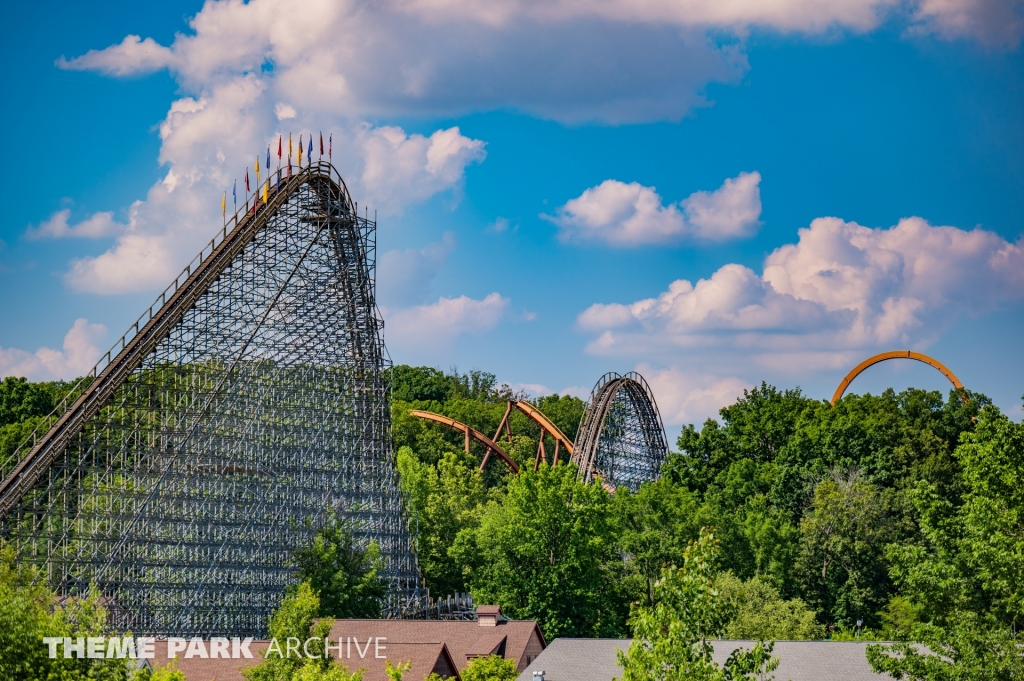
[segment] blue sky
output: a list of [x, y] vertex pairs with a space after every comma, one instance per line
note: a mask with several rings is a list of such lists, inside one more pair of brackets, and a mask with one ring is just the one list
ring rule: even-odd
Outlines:
[[[17, 6], [5, 29], [2, 121], [15, 143], [2, 180], [18, 191], [0, 221], [0, 373], [62, 378], [84, 372], [219, 227], [219, 194], [278, 133], [333, 132], [337, 163], [359, 202], [379, 210], [379, 284], [388, 346], [395, 361], [487, 370], [532, 392], [567, 391], [584, 396], [602, 372], [639, 369], [651, 381], [667, 424], [700, 421], [761, 380], [827, 398], [848, 368], [874, 352], [907, 347], [931, 354], [1019, 419], [1024, 377], [1019, 341], [1024, 331], [1024, 56], [1020, 47], [1024, 7], [1021, 2], [772, 1], [723, 9], [689, 0], [621, 3], [434, 0], [366, 5], [310, 2], [298, 13], [287, 2], [256, 0], [250, 3], [106, 3], [99, 10], [59, 1]], [[943, 377], [920, 364], [893, 362], [873, 368], [852, 386], [858, 392], [915, 386], [946, 390]]]

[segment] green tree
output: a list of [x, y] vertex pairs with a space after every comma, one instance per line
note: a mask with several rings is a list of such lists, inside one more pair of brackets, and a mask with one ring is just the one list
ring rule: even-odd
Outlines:
[[0, 542], [0, 678], [13, 681], [127, 681], [129, 668], [125, 659], [93, 659], [65, 658], [59, 649], [56, 658], [50, 658], [48, 646], [43, 643], [44, 637], [78, 637], [103, 636], [107, 613], [99, 603], [98, 594], [94, 593], [83, 599], [70, 599], [58, 608], [56, 595], [46, 587], [37, 569], [18, 565], [14, 549]]
[[390, 660], [385, 660], [385, 672], [389, 680], [390, 681], [402, 681], [404, 676], [409, 670], [411, 667], [411, 660], [404, 662], [400, 662], [396, 665], [393, 665]]
[[387, 591], [387, 585], [383, 578], [384, 563], [379, 547], [372, 540], [364, 549], [358, 545], [348, 524], [332, 513], [325, 526], [317, 532], [311, 544], [296, 551], [294, 555], [300, 579], [308, 582], [318, 596], [320, 606], [316, 616], [340, 618], [376, 618], [380, 616], [381, 603]]
[[799, 599], [784, 600], [775, 587], [758, 575], [744, 582], [729, 572], [722, 572], [715, 580], [715, 587], [724, 598], [734, 603], [736, 608], [733, 618], [724, 629], [724, 638], [744, 640], [819, 640], [825, 637], [825, 627], [817, 622], [815, 611]]
[[[269, 623], [270, 638], [279, 644], [276, 648], [273, 644], [263, 654], [264, 660], [256, 666], [243, 670], [243, 676], [249, 681], [362, 681], [363, 669], [351, 673], [344, 667], [338, 665], [325, 655], [322, 642], [333, 626], [334, 620], [330, 618], [316, 619], [320, 608], [319, 598], [309, 583], [304, 581], [285, 597]], [[286, 651], [289, 637], [305, 642], [309, 639], [320, 639], [310, 642], [308, 653], [321, 658], [281, 654], [276, 651]]]
[[409, 511], [416, 538], [416, 546], [419, 563], [428, 587], [436, 594], [452, 594], [465, 591], [466, 585], [462, 566], [448, 554], [460, 530], [475, 528], [478, 523], [478, 507], [485, 501], [485, 493], [481, 474], [465, 455], [449, 452], [442, 456], [436, 467], [417, 461], [409, 448], [403, 448], [398, 455], [398, 464], [403, 492], [409, 504]]
[[630, 620], [635, 639], [626, 653], [618, 652], [619, 665], [623, 667], [622, 681], [724, 681], [728, 679], [760, 678], [777, 668], [778, 660], [771, 656], [772, 643], [757, 642], [751, 650], [738, 649], [733, 651], [724, 665], [720, 666], [712, 659], [713, 648], [708, 639], [721, 635], [735, 615], [736, 607], [715, 588], [714, 583], [718, 546], [712, 534], [703, 529], [699, 538], [686, 549], [681, 566], [665, 568], [655, 586], [655, 606], [634, 606]]
[[626, 488], [619, 489], [612, 500], [614, 538], [624, 564], [624, 585], [632, 599], [649, 606], [653, 605], [654, 585], [659, 578], [663, 567], [672, 564], [680, 564], [689, 542], [699, 535], [698, 514], [698, 500], [691, 491], [663, 477], [656, 481], [642, 484], [637, 493], [632, 493]]
[[911, 639], [926, 646], [925, 651], [909, 643], [867, 649], [873, 668], [913, 679], [1024, 679], [1024, 659], [1020, 655], [1018, 634], [1024, 621], [1024, 425], [1014, 423], [989, 405], [979, 415], [975, 433], [965, 433], [954, 455], [962, 469], [963, 503], [959, 506], [941, 495], [938, 484], [920, 481], [911, 497], [919, 513], [922, 541], [915, 544], [896, 543], [889, 547], [893, 578], [912, 606], [917, 621], [911, 625]]
[[474, 658], [460, 673], [461, 681], [515, 681], [519, 674], [515, 659], [505, 659], [497, 655], [490, 655]]
[[27, 382], [26, 378], [14, 377], [6, 377], [0, 383], [0, 426], [19, 422], [35, 416], [44, 416], [54, 409], [54, 400], [52, 392], [45, 384]]
[[610, 502], [608, 493], [598, 484], [584, 484], [576, 480], [576, 467], [541, 465], [537, 472], [527, 469], [509, 480], [508, 488], [485, 506], [478, 527], [461, 531], [451, 556], [470, 568], [469, 583], [477, 603], [497, 603], [514, 619], [536, 619], [547, 637], [617, 635], [624, 631], [624, 603], [610, 565], [617, 560], [610, 531]]
[[173, 659], [169, 664], [160, 666], [155, 669], [144, 668], [136, 672], [131, 681], [187, 681], [185, 674], [177, 668], [177, 660]]
[[811, 510], [803, 517], [800, 526], [800, 554], [797, 566], [797, 572], [808, 598], [827, 623], [850, 628], [860, 619], [872, 626], [877, 619], [876, 613], [888, 601], [889, 583], [883, 558], [885, 546], [893, 537], [884, 497], [876, 487], [854, 473], [846, 477], [836, 477], [824, 480], [815, 487]]

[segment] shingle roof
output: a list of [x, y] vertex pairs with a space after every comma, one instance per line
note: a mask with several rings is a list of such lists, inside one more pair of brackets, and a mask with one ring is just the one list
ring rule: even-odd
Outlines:
[[[780, 659], [780, 665], [773, 675], [778, 681], [881, 681], [892, 677], [873, 674], [865, 656], [867, 642], [803, 641], [778, 641], [772, 653]], [[544, 681], [608, 681], [621, 676], [622, 670], [617, 664], [616, 650], [627, 651], [631, 641], [623, 639], [560, 639], [554, 640], [520, 675], [516, 681], [533, 681], [534, 670], [545, 670]], [[754, 644], [750, 641], [712, 641], [715, 661], [723, 663], [733, 650], [740, 647], [748, 648]]]
[[[544, 646], [544, 639], [536, 623], [532, 621], [503, 621], [494, 626], [482, 626], [475, 621], [369, 620], [336, 620], [330, 633], [332, 657], [341, 657], [340, 662], [353, 671], [365, 667], [365, 681], [386, 681], [385, 659], [395, 664], [411, 659], [412, 667], [406, 678], [422, 679], [432, 671], [455, 674], [467, 666], [473, 658], [493, 654], [515, 659], [520, 669], [525, 667], [525, 655], [532, 638], [536, 637], [533, 654]], [[267, 650], [269, 641], [255, 641], [249, 647], [255, 659], [207, 659], [178, 657], [177, 664], [189, 681], [243, 681], [241, 670], [259, 663], [263, 659], [258, 651]], [[154, 667], [167, 665], [166, 641], [157, 641]], [[333, 648], [338, 639], [343, 639], [343, 648], [340, 653]]]
[[493, 627], [482, 627], [475, 621], [372, 620], [343, 619], [336, 621], [329, 636], [333, 639], [340, 637], [357, 637], [364, 641], [369, 637], [385, 637], [388, 645], [402, 643], [445, 642], [456, 666], [461, 670], [473, 657], [500, 654], [506, 658], [514, 658], [523, 667], [523, 657], [531, 637], [535, 635], [543, 642], [543, 638], [537, 624], [532, 621], [504, 621]]

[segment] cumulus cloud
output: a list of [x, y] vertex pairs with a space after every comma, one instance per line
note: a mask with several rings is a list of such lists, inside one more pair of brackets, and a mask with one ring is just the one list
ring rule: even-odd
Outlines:
[[649, 382], [665, 426], [669, 428], [691, 423], [701, 423], [708, 418], [717, 418], [719, 409], [735, 402], [742, 395], [743, 391], [752, 385], [734, 376], [721, 377], [711, 374], [676, 367], [656, 368], [648, 364], [640, 364], [636, 370]]
[[122, 232], [127, 226], [114, 221], [112, 212], [98, 212], [86, 219], [74, 225], [69, 224], [71, 210], [66, 208], [56, 212], [49, 218], [36, 227], [29, 227], [25, 236], [31, 240], [47, 238], [65, 238], [69, 237], [96, 238], [108, 236]]
[[89, 50], [86, 54], [69, 61], [63, 56], [57, 60], [57, 66], [70, 70], [91, 70], [113, 76], [126, 76], [149, 73], [172, 66], [176, 59], [174, 52], [170, 49], [157, 43], [151, 38], [142, 39], [137, 35], [127, 35], [121, 43], [101, 50]]
[[463, 334], [480, 335], [495, 328], [505, 315], [510, 301], [494, 291], [480, 301], [464, 295], [456, 298], [441, 297], [434, 303], [399, 309], [381, 309], [385, 322], [385, 340], [395, 354], [423, 357], [450, 349], [455, 340]]
[[[641, 352], [675, 353], [681, 348], [739, 348], [797, 358], [805, 354], [842, 352], [855, 348], [927, 345], [960, 316], [986, 312], [1001, 304], [1024, 301], [1024, 242], [1011, 243], [991, 232], [932, 225], [917, 217], [905, 219], [889, 229], [873, 229], [835, 218], [819, 218], [800, 231], [798, 243], [781, 246], [766, 257], [761, 275], [739, 264], [726, 264], [709, 278], [697, 281], [676, 280], [660, 296], [627, 304], [595, 304], [578, 316], [579, 327], [597, 335], [588, 347], [590, 353], [634, 355]], [[825, 356], [814, 359], [818, 366], [831, 361]]]
[[169, 67], [190, 89], [238, 72], [258, 72], [264, 63], [271, 62], [293, 104], [342, 107], [353, 115], [456, 114], [478, 109], [510, 107], [564, 120], [625, 120], [677, 118], [702, 101], [700, 90], [710, 81], [734, 81], [746, 67], [742, 53], [708, 37], [709, 33], [743, 38], [754, 26], [784, 32], [871, 31], [891, 16], [943, 37], [967, 35], [986, 42], [1020, 34], [1020, 0], [780, 0], [709, 3], [699, 0], [402, 0], [304, 3], [301, 13], [285, 0], [208, 2], [191, 21], [192, 33], [178, 35], [169, 48], [132, 34], [116, 45], [58, 63], [66, 68], [95, 70], [114, 75], [132, 75]]
[[484, 160], [484, 142], [463, 137], [458, 127], [435, 131], [429, 138], [419, 134], [407, 135], [402, 129], [390, 126], [373, 128], [367, 126], [358, 139], [363, 152], [364, 163], [361, 184], [369, 200], [376, 205], [396, 205], [423, 200], [440, 191], [457, 185], [461, 180], [466, 166]]
[[200, 92], [243, 73], [259, 73], [263, 65], [270, 62], [278, 100], [297, 110], [324, 109], [352, 117], [411, 115], [454, 116], [481, 109], [511, 108], [565, 121], [627, 121], [677, 119], [705, 101], [701, 92], [708, 81], [733, 82], [746, 70], [746, 59], [737, 47], [709, 38], [701, 21], [640, 22], [592, 10], [548, 16], [512, 6], [500, 22], [473, 7], [428, 8], [402, 1], [336, 3], [325, 0], [305, 3], [300, 13], [286, 0], [257, 0], [247, 3], [232, 1], [209, 3], [190, 21], [192, 32], [178, 35], [168, 48], [131, 35], [118, 45], [58, 63], [66, 68], [95, 70], [118, 76], [169, 68], [187, 90]]
[[[278, 133], [329, 130], [334, 133], [334, 158], [359, 202], [396, 215], [408, 205], [460, 187], [466, 167], [484, 159], [484, 142], [463, 136], [457, 127], [417, 135], [364, 122], [391, 116], [455, 116], [481, 110], [510, 109], [567, 122], [635, 122], [679, 119], [706, 103], [702, 92], [710, 82], [737, 82], [748, 69], [741, 36], [753, 25], [782, 31], [871, 30], [890, 14], [908, 6], [900, 0], [772, 0], [765, 2], [706, 3], [695, 0], [557, 0], [545, 3], [528, 0], [399, 0], [338, 2], [311, 0], [299, 11], [287, 0], [209, 1], [169, 46], [132, 34], [113, 46], [58, 61], [60, 67], [127, 77], [168, 68], [186, 95], [174, 102], [160, 128], [165, 176], [136, 207], [116, 244], [102, 256], [75, 261], [66, 276], [67, 283], [78, 290], [109, 293], [161, 287], [216, 229], [221, 196], [257, 153], [276, 142]], [[757, 226], [742, 215], [754, 202], [728, 204], [728, 198], [745, 197], [738, 177], [737, 186], [695, 196], [680, 205], [664, 207], [652, 189], [635, 186], [635, 213], [644, 208], [642, 239], [672, 240], [682, 224], [694, 238], [729, 238], [748, 233]], [[1007, 22], [991, 22], [990, 0], [918, 0], [910, 4], [919, 30], [946, 33], [956, 26], [1008, 28]]]
[[441, 240], [419, 248], [388, 251], [381, 256], [377, 271], [377, 283], [378, 299], [381, 305], [386, 307], [421, 302], [435, 277], [439, 274], [449, 255], [456, 249], [456, 238], [452, 232], [445, 232]]
[[[287, 149], [287, 131], [279, 128], [274, 76], [246, 74], [221, 82], [195, 97], [184, 97], [174, 101], [159, 128], [161, 142], [160, 161], [168, 167], [165, 176], [128, 210], [128, 224], [109, 230], [119, 235], [113, 246], [103, 254], [73, 260], [63, 280], [76, 291], [109, 294], [163, 288], [220, 227], [220, 202], [225, 190], [230, 210], [232, 181], [252, 165], [254, 154], [264, 155], [268, 147], [276, 148], [278, 135], [284, 135]], [[460, 186], [465, 166], [483, 159], [483, 143], [463, 136], [456, 127], [428, 135], [407, 135], [398, 127], [381, 128], [341, 117], [330, 111], [307, 108], [293, 120], [296, 146], [301, 133], [307, 141], [314, 122], [319, 120], [333, 126], [333, 159], [360, 205], [379, 209], [382, 215], [399, 213], [408, 205]], [[72, 235], [107, 227], [97, 216], [91, 223], [66, 228], [60, 212], [37, 230], [40, 235]], [[243, 184], [238, 186], [239, 207], [244, 206], [247, 199]]]
[[712, 192], [698, 191], [677, 204], [664, 205], [654, 187], [646, 187], [635, 182], [627, 184], [616, 180], [607, 180], [585, 191], [559, 208], [554, 216], [541, 216], [557, 224], [562, 241], [600, 241], [616, 247], [630, 247], [653, 244], [675, 243], [688, 239], [719, 241], [752, 236], [758, 228], [761, 209], [759, 186], [761, 175], [756, 172], [745, 172], [726, 180], [720, 188]]
[[936, 34], [948, 39], [964, 38], [973, 39], [991, 47], [1017, 48], [1024, 33], [1024, 0], [921, 0], [913, 13], [914, 22], [909, 32], [914, 34], [925, 33]]
[[108, 329], [100, 324], [91, 324], [84, 317], [76, 320], [64, 338], [62, 350], [41, 347], [33, 352], [12, 348], [0, 348], [0, 377], [11, 376], [23, 376], [35, 381], [68, 379], [83, 375], [92, 369], [102, 352], [98, 346], [106, 337]]

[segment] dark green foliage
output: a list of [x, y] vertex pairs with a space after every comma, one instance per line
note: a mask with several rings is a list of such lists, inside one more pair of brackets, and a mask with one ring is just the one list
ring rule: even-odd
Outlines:
[[[259, 664], [242, 670], [246, 681], [361, 681], [363, 674], [362, 669], [350, 673], [346, 667], [337, 664], [324, 652], [323, 640], [329, 633], [334, 623], [332, 618], [316, 619], [322, 608], [316, 592], [305, 580], [291, 593], [285, 597], [269, 623], [271, 644], [262, 654], [264, 658]], [[300, 640], [304, 647], [308, 641], [308, 651], [311, 657], [299, 656], [287, 650], [288, 638]]]
[[514, 681], [519, 676], [516, 661], [512, 659], [505, 659], [497, 655], [474, 658], [460, 673], [461, 681]]
[[540, 411], [544, 413], [570, 440], [574, 440], [581, 420], [585, 412], [586, 404], [578, 398], [567, 395], [550, 395], [538, 399], [534, 403]]
[[[494, 437], [505, 412], [507, 401], [525, 399], [524, 395], [516, 394], [506, 385], [497, 385], [495, 375], [475, 370], [462, 374], [456, 371], [446, 374], [434, 368], [399, 365], [392, 370], [394, 402], [392, 408], [395, 451], [407, 446], [420, 462], [436, 466], [445, 453], [463, 451], [465, 446], [463, 433], [445, 426], [409, 415], [411, 409], [425, 410], [444, 415], [466, 424], [490, 437]], [[573, 438], [585, 408], [583, 401], [571, 396], [550, 395], [533, 401], [569, 438]], [[508, 443], [504, 430], [498, 438], [498, 443], [522, 456], [520, 463], [532, 464], [540, 434], [540, 427], [519, 411], [513, 410], [510, 419], [515, 444]], [[484, 472], [484, 485], [489, 488], [504, 485], [506, 472], [502, 464], [494, 460]], [[471, 453], [478, 465], [487, 450], [475, 441], [471, 446]], [[546, 446], [550, 456], [554, 443], [549, 437]], [[562, 461], [569, 459], [566, 451], [562, 450]]]
[[7, 377], [0, 384], [0, 426], [23, 421], [34, 416], [43, 416], [49, 413], [54, 408], [54, 399], [51, 391], [46, 389], [45, 384], [35, 383], [29, 383], [25, 378]]
[[[33, 383], [18, 377], [8, 377], [0, 381], [0, 466], [29, 437], [37, 426], [45, 425], [44, 420], [67, 395], [73, 400], [84, 389], [86, 382], [80, 378], [70, 382], [60, 381]], [[12, 462], [0, 472], [0, 476], [6, 475], [16, 462]]]
[[[746, 635], [762, 632], [924, 642], [948, 659], [920, 659], [900, 648], [909, 678], [958, 678], [955, 673], [987, 666], [999, 672], [977, 678], [1014, 678], [1014, 658], [1006, 654], [1024, 623], [1024, 429], [999, 414], [981, 394], [965, 405], [958, 395], [918, 390], [847, 396], [835, 406], [763, 384], [721, 411], [721, 420], [683, 429], [658, 481], [611, 495], [598, 486], [580, 485], [568, 464], [532, 470], [541, 429], [516, 409], [511, 414], [512, 439], [498, 439], [524, 472], [516, 477], [495, 460], [479, 472], [485, 448], [475, 442], [467, 455], [462, 433], [409, 415], [410, 408], [445, 414], [493, 437], [510, 399], [522, 398], [484, 371], [446, 373], [433, 368], [400, 366], [393, 368], [393, 429], [399, 471], [423, 576], [435, 597], [470, 589], [479, 600], [497, 603], [511, 616], [537, 618], [546, 636], [626, 636], [629, 605], [653, 609], [665, 568], [683, 564], [687, 548], [704, 527], [715, 534], [715, 569], [729, 572], [720, 586], [742, 607], [725, 631]], [[377, 547], [357, 550], [348, 528], [332, 521], [296, 558], [302, 575], [318, 593], [316, 616], [375, 617], [383, 589]], [[14, 451], [71, 384], [33, 384], [10, 378], [0, 384], [0, 456]], [[551, 394], [533, 403], [571, 438], [586, 407], [579, 399]], [[880, 667], [897, 671], [898, 664], [876, 650], [872, 658]]]
[[381, 602], [387, 591], [387, 586], [382, 577], [384, 566], [379, 548], [373, 542], [364, 548], [357, 545], [350, 528], [347, 524], [332, 516], [327, 523], [315, 536], [312, 544], [295, 552], [295, 562], [298, 567], [300, 580], [309, 583], [317, 595], [319, 604], [318, 617], [348, 618], [376, 618], [380, 616]]
[[624, 587], [628, 592], [631, 601], [653, 606], [653, 585], [660, 577], [662, 568], [668, 565], [682, 563], [683, 555], [690, 541], [697, 537], [700, 529], [698, 515], [699, 499], [687, 489], [662, 478], [656, 482], [645, 484], [635, 493], [630, 493], [627, 488], [619, 489], [613, 499], [613, 512], [612, 519], [614, 535], [624, 563]]
[[403, 493], [407, 501], [419, 564], [426, 584], [434, 594], [445, 595], [467, 592], [464, 567], [448, 553], [459, 532], [465, 529], [476, 527], [479, 521], [478, 508], [485, 500], [482, 475], [464, 453], [447, 452], [435, 467], [419, 462], [408, 447], [403, 447], [396, 456]]
[[56, 658], [49, 658], [47, 645], [43, 642], [43, 637], [85, 637], [102, 635], [106, 614], [95, 593], [84, 599], [72, 600], [57, 608], [57, 596], [46, 587], [37, 571], [16, 564], [14, 549], [0, 542], [0, 677], [6, 681], [128, 681], [127, 659], [95, 659], [65, 658], [59, 646]]
[[773, 642], [756, 641], [751, 650], [735, 649], [722, 666], [712, 658], [713, 648], [708, 640], [721, 636], [738, 611], [736, 601], [719, 592], [715, 585], [718, 546], [712, 534], [703, 528], [698, 539], [687, 546], [679, 566], [674, 565], [664, 568], [654, 586], [654, 604], [634, 606], [630, 618], [634, 638], [627, 652], [617, 652], [618, 662], [623, 668], [622, 681], [725, 681], [763, 678], [778, 667], [779, 661], [771, 656]]
[[978, 394], [966, 405], [954, 391], [944, 402], [939, 393], [910, 389], [898, 394], [889, 389], [880, 395], [848, 395], [835, 406], [803, 397], [798, 390], [781, 391], [763, 384], [721, 411], [722, 423], [710, 419], [700, 431], [686, 426], [677, 441], [681, 453], [671, 455], [662, 470], [668, 479], [691, 490], [698, 498], [699, 522], [713, 527], [721, 541], [722, 562], [742, 580], [761, 574], [787, 599], [799, 595], [816, 608], [820, 622], [829, 626], [854, 628], [858, 619], [877, 629], [896, 590], [888, 575], [887, 544], [911, 541], [917, 537], [916, 512], [907, 495], [920, 481], [931, 484], [941, 498], [958, 505], [962, 488], [959, 463], [952, 453], [962, 433], [973, 431], [973, 419], [989, 401]]
[[577, 481], [575, 468], [564, 465], [552, 467], [543, 464], [535, 474], [530, 468], [510, 480], [505, 491], [490, 501], [482, 511], [479, 527], [461, 531], [452, 552], [470, 569], [469, 581], [475, 600], [480, 603], [498, 603], [512, 619], [537, 619], [548, 640], [561, 636], [612, 636], [624, 634], [625, 604], [618, 590], [615, 547], [610, 530], [611, 503], [608, 493], [596, 483], [587, 485]]
[[920, 480], [911, 496], [920, 518], [921, 540], [912, 544], [894, 543], [889, 548], [892, 575], [912, 607], [917, 621], [910, 624], [910, 639], [926, 644], [927, 652], [907, 645], [875, 648], [868, 654], [874, 668], [904, 675], [908, 679], [1024, 679], [1024, 659], [1020, 654], [1020, 631], [1024, 622], [1024, 424], [1015, 424], [989, 405], [979, 414], [976, 431], [964, 435], [953, 455], [962, 469], [962, 503], [958, 506], [943, 498], [938, 484]]

